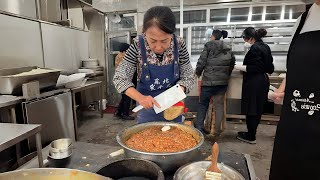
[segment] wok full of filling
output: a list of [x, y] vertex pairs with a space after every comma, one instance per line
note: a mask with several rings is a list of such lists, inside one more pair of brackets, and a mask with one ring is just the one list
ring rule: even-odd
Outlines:
[[191, 148], [197, 145], [196, 139], [190, 134], [180, 129], [175, 127], [171, 127], [171, 129], [167, 131], [161, 131], [162, 126], [154, 126], [156, 127], [151, 127], [132, 135], [125, 143], [129, 147], [133, 149], [145, 152], [163, 153], [168, 152], [178, 152], [186, 150]]

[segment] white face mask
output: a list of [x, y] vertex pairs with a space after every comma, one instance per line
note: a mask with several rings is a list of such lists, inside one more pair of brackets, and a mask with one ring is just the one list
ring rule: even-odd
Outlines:
[[244, 45], [246, 48], [249, 48], [253, 45], [248, 42], [245, 42]]

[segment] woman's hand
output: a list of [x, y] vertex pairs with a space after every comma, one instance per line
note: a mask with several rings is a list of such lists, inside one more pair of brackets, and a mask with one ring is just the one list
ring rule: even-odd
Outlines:
[[183, 91], [184, 93], [185, 91], [185, 87], [181, 85], [180, 86]]
[[138, 103], [146, 109], [152, 108], [154, 105], [159, 108], [161, 108], [160, 106], [152, 96], [145, 96], [143, 95], [137, 99]]
[[284, 78], [281, 84], [278, 89], [274, 89], [274, 92], [269, 92], [268, 94], [268, 98], [272, 100], [275, 104], [283, 104], [283, 101], [285, 93], [284, 94], [286, 83], [286, 78]]
[[280, 92], [274, 91], [276, 92], [269, 91], [268, 96], [268, 98], [272, 100], [275, 104], [283, 104], [284, 92]]

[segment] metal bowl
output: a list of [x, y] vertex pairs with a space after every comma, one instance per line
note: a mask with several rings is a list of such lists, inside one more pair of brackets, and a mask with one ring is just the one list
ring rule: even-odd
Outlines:
[[49, 148], [49, 156], [54, 159], [58, 159], [67, 158], [65, 157], [71, 156], [73, 150], [71, 148], [61, 151], [55, 151], [51, 148]]
[[58, 180], [75, 180], [73, 179], [80, 180], [113, 180], [109, 178], [101, 176], [96, 174], [84, 171], [73, 169], [57, 168], [59, 169], [51, 168], [33, 168], [35, 169], [30, 169], [18, 170], [4, 173], [0, 173], [0, 180]]
[[50, 165], [50, 167], [63, 168], [67, 166], [71, 161], [72, 151], [72, 149], [67, 150], [69, 151], [65, 151], [61, 153], [55, 153], [49, 152], [48, 158], [47, 158]]
[[[124, 129], [118, 133], [116, 138], [118, 143], [124, 148], [125, 154], [127, 157], [131, 157], [136, 158], [149, 160], [154, 162], [159, 165], [164, 172], [173, 172], [177, 169], [183, 165], [191, 162], [196, 160], [200, 157], [201, 153], [200, 152], [200, 148], [204, 141], [204, 137], [201, 132], [193, 127], [182, 124], [166, 122], [153, 122], [147, 123], [140, 124], [130, 127]], [[194, 147], [190, 149], [178, 152], [170, 153], [155, 153], [145, 152], [129, 148], [124, 142], [129, 139], [131, 135], [132, 135], [145, 129], [156, 126], [165, 126], [167, 125], [176, 127], [188, 133], [193, 135], [193, 137], [197, 140], [198, 144]]]
[[146, 160], [132, 158], [130, 159], [125, 159], [113, 162], [100, 169], [97, 173], [97, 174], [101, 175], [115, 179], [136, 179], [141, 178], [139, 179], [160, 180], [165, 180], [164, 175], [162, 171], [159, 166], [154, 163], [150, 161]]
[[51, 142], [50, 146], [53, 151], [65, 151], [72, 147], [72, 139], [68, 138], [61, 138], [63, 139], [58, 139], [54, 141]]
[[[178, 169], [175, 174], [173, 179], [176, 180], [203, 180], [205, 176], [205, 172], [212, 162], [208, 161], [199, 161], [197, 162], [191, 163], [183, 166]], [[228, 166], [224, 164], [218, 163], [218, 168], [222, 171], [223, 179], [224, 180], [245, 180], [245, 178], [237, 171], [229, 166]]]

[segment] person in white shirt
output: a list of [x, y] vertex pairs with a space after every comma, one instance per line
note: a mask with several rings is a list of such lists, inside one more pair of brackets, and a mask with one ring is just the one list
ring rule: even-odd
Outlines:
[[319, 179], [318, 169], [320, 160], [320, 144], [317, 143], [320, 139], [320, 72], [318, 68], [320, 67], [320, 48], [319, 44], [320, 40], [320, 0], [316, 0], [314, 4], [298, 19], [295, 32], [289, 50], [287, 60], [287, 72], [286, 77], [279, 88], [273, 93], [269, 93], [269, 97], [276, 103], [283, 103], [281, 118], [278, 124], [274, 145], [269, 180], [291, 180], [314, 179]]

